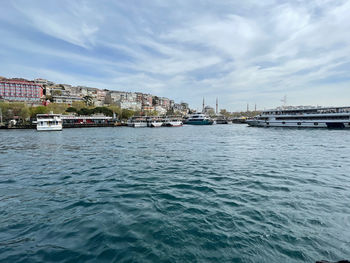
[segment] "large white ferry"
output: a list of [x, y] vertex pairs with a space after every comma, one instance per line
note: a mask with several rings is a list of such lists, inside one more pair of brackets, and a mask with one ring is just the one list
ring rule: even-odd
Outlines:
[[57, 114], [37, 114], [37, 125], [36, 127], [37, 131], [61, 131], [62, 129], [62, 120], [61, 115]]
[[272, 110], [265, 110], [259, 115], [252, 119], [247, 120], [248, 125], [252, 126], [267, 127], [291, 127], [324, 128], [350, 128], [350, 106], [348, 107], [283, 107]]

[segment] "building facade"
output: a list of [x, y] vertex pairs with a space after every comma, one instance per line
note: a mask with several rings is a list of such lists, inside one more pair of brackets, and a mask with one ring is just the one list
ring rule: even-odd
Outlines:
[[5, 79], [1, 80], [0, 81], [0, 97], [6, 100], [13, 101], [19, 101], [36, 102], [40, 101], [40, 100], [43, 95], [43, 90], [41, 85], [31, 81], [21, 80], [11, 80]]

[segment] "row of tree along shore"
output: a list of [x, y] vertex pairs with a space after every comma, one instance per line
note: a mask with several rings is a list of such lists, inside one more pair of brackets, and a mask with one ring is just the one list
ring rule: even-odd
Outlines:
[[[110, 117], [114, 117], [120, 120], [126, 120], [131, 117], [136, 115], [140, 115], [140, 112], [135, 111], [127, 109], [122, 109], [118, 106], [98, 107], [88, 106], [82, 102], [74, 102], [70, 105], [61, 103], [51, 103], [46, 106], [29, 105], [23, 102], [0, 102], [0, 125], [7, 126], [11, 121], [15, 121], [18, 126], [31, 125], [33, 120], [35, 120], [37, 114], [46, 114], [50, 113], [66, 115], [88, 116], [97, 115], [102, 115]], [[155, 112], [147, 112], [147, 116], [152, 116], [156, 114]]]
[[[30, 105], [24, 102], [8, 102], [4, 101], [0, 103], [0, 126], [5, 127], [11, 126], [11, 122], [16, 124], [17, 127], [30, 128], [32, 127], [37, 114], [46, 114], [51, 113], [64, 115], [87, 116], [92, 116], [101, 115], [114, 118], [115, 120], [124, 121], [134, 116], [155, 116], [159, 114], [155, 111], [141, 112], [128, 109], [122, 109], [116, 105], [97, 107], [90, 106], [83, 102], [73, 102], [71, 105], [62, 103], [51, 103], [45, 106]], [[228, 119], [233, 119], [242, 117], [246, 118], [253, 117], [259, 113], [254, 111], [250, 112], [241, 112], [231, 113], [221, 109], [219, 116]], [[212, 117], [218, 117], [213, 113], [208, 113]], [[167, 115], [174, 115], [173, 111], [168, 113]]]

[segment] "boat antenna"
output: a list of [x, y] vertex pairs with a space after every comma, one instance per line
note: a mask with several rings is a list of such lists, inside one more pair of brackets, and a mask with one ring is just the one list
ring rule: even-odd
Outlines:
[[281, 101], [282, 103], [283, 101], [283, 107], [285, 108], [287, 105], [287, 97], [285, 94]]

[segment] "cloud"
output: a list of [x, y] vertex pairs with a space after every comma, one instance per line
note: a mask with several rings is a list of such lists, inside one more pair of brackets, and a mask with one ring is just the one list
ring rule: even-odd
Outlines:
[[94, 44], [96, 32], [99, 30], [99, 23], [103, 20], [102, 17], [96, 15], [93, 8], [90, 8], [86, 1], [60, 1], [60, 5], [56, 5], [51, 1], [14, 1], [14, 8], [27, 18], [29, 22], [35, 29], [55, 38], [68, 42], [72, 44], [86, 48]]
[[[325, 93], [332, 102], [345, 103], [340, 97], [350, 96], [350, 91], [343, 88], [350, 83], [349, 71], [350, 17], [350, 3], [346, 1], [311, 0], [307, 2], [289, 1], [199, 1], [144, 1], [112, 2], [104, 0], [98, 1], [30, 1], [16, 0], [4, 6], [7, 12], [0, 18], [0, 31], [3, 37], [0, 43], [4, 63], [0, 67], [1, 71], [13, 75], [30, 76], [37, 72], [58, 82], [68, 82], [106, 88], [148, 92], [189, 102], [194, 107], [200, 107], [203, 95], [212, 105], [219, 96], [220, 105], [230, 110], [244, 108], [247, 102], [263, 107], [272, 107], [280, 104], [280, 98], [286, 94], [294, 104], [315, 104], [325, 103]], [[314, 96], [302, 96], [303, 92]]]

